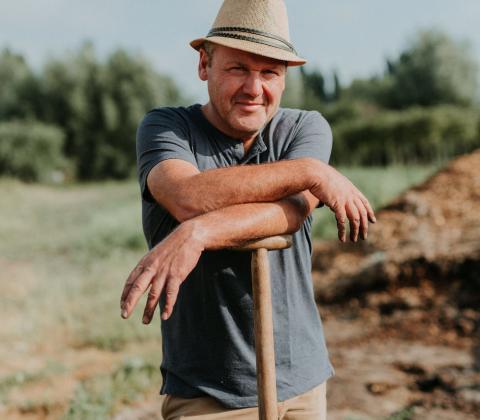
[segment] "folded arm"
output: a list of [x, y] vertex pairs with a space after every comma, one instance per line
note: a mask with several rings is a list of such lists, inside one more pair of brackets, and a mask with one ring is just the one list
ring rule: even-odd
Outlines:
[[305, 219], [317, 205], [320, 199], [336, 213], [340, 240], [345, 240], [345, 215], [351, 220], [351, 239], [356, 241], [360, 225], [362, 238], [366, 237], [368, 220], [374, 221], [374, 215], [366, 198], [344, 177], [327, 165], [312, 159], [301, 159], [261, 165], [239, 166], [212, 170], [201, 173], [191, 164], [173, 159], [158, 164], [150, 173], [147, 182], [151, 195], [160, 203], [178, 220], [182, 222], [174, 231], [145, 255], [130, 274], [125, 284], [121, 299], [121, 317], [128, 318], [142, 295], [149, 289], [147, 303], [144, 311], [143, 322], [150, 323], [162, 292], [166, 294], [166, 303], [162, 317], [165, 321], [171, 315], [181, 284], [196, 265], [203, 251], [232, 247], [251, 239], [294, 232], [300, 228]]
[[350, 220], [350, 239], [356, 241], [359, 233], [364, 240], [368, 230], [368, 221], [375, 222], [374, 213], [366, 197], [345, 177], [330, 166], [316, 159], [303, 158], [258, 165], [242, 165], [199, 172], [192, 164], [178, 159], [166, 160], [155, 166], [148, 175], [147, 184], [151, 195], [177, 219], [181, 222], [204, 213], [237, 204], [261, 202], [272, 202], [299, 193], [303, 194], [305, 199], [314, 197], [329, 207], [335, 214], [337, 221], [339, 240], [346, 241], [346, 219]]
[[161, 318], [166, 319], [171, 315], [181, 284], [195, 266], [203, 250], [213, 250], [237, 246], [251, 239], [295, 232], [300, 228], [304, 220], [319, 201], [308, 192], [295, 195], [270, 203], [253, 203], [233, 205], [198, 216], [182, 223], [166, 238], [152, 249], [138, 264], [127, 279], [121, 300], [122, 317], [126, 318], [130, 315], [141, 296], [150, 288], [143, 318], [143, 323], [150, 323], [162, 292], [166, 293], [166, 304]]
[[194, 166], [188, 162], [177, 159], [166, 160], [155, 166], [150, 172], [147, 179], [147, 184], [150, 192], [157, 202], [161, 203], [177, 220], [181, 222], [204, 213], [237, 204], [260, 202], [272, 202], [311, 188], [318, 181], [312, 175], [315, 170], [314, 159], [305, 159], [291, 160], [259, 165], [243, 165], [209, 170], [201, 172]]

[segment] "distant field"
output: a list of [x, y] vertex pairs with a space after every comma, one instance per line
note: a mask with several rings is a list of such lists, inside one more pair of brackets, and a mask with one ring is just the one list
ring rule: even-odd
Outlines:
[[[146, 250], [141, 229], [139, 194], [136, 182], [90, 184], [67, 186], [30, 185], [4, 179], [0, 181], [0, 273], [2, 322], [0, 328], [0, 417], [16, 418], [26, 413], [34, 416], [40, 413], [72, 419], [102, 418], [139, 399], [157, 394], [160, 383], [158, 367], [161, 357], [161, 346], [158, 320], [147, 328], [140, 323], [141, 311], [139, 307], [132, 318], [126, 322], [119, 317], [119, 295], [127, 275]], [[369, 198], [374, 207], [380, 206], [411, 185], [423, 181], [436, 167], [394, 167], [373, 169], [340, 168]], [[316, 237], [335, 238], [335, 220], [328, 208], [316, 211], [314, 230]]]
[[[161, 343], [159, 339], [159, 321], [146, 328], [141, 322], [141, 311], [137, 311], [129, 321], [120, 319], [119, 296], [126, 277], [146, 249], [142, 238], [137, 185], [133, 182], [96, 184], [62, 187], [28, 185], [4, 179], [0, 184], [0, 268], [2, 324], [0, 328], [0, 418], [15, 418], [15, 414], [28, 413], [36, 415], [46, 412], [56, 418], [69, 408], [67, 419], [104, 418], [120, 404], [129, 404], [138, 397], [143, 397], [146, 391], [157, 394], [160, 382], [158, 366], [161, 355]], [[6, 417], [1, 410], [2, 404], [8, 409]]]

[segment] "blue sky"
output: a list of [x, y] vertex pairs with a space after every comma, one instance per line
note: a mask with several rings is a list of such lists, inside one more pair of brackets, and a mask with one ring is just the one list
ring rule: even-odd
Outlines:
[[[0, 4], [0, 47], [6, 46], [25, 55], [29, 62], [38, 69], [48, 56], [54, 56], [76, 48], [86, 39], [93, 41], [100, 56], [118, 47], [142, 54], [160, 71], [170, 74], [192, 98], [203, 101], [206, 97], [206, 88], [196, 75], [197, 54], [188, 46], [189, 40], [207, 34], [222, 0], [84, 0], [3, 0]], [[480, 62], [480, 0], [405, 0], [401, 2], [390, 0], [286, 0], [290, 21], [290, 29], [292, 40], [299, 54], [309, 60], [308, 66], [328, 71], [336, 69], [343, 83], [355, 77], [365, 77], [382, 71], [386, 57], [394, 57], [420, 28], [441, 28], [456, 39], [469, 41], [476, 57]]]

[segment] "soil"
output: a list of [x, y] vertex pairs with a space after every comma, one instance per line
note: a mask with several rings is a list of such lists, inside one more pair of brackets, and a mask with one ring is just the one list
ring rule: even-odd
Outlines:
[[480, 150], [472, 154], [458, 158], [424, 183], [407, 191], [377, 213], [377, 223], [371, 227], [367, 241], [355, 244], [315, 243], [313, 267], [314, 287], [336, 376], [328, 384], [329, 419], [387, 418], [397, 414], [397, 418], [426, 419], [480, 419]]

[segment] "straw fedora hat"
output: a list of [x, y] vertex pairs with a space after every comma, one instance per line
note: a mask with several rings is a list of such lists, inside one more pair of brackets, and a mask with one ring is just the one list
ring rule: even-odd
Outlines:
[[290, 41], [288, 23], [287, 11], [283, 0], [225, 0], [222, 5], [211, 29], [208, 34], [204, 37], [193, 40], [190, 44], [194, 49], [199, 50], [205, 41], [256, 54], [284, 61], [290, 66], [297, 66], [307, 63], [304, 59], [299, 57]]

